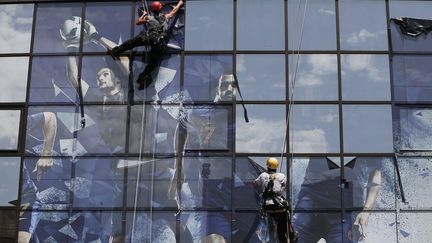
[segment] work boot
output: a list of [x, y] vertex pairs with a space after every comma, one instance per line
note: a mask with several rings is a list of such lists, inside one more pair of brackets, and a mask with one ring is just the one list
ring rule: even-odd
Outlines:
[[294, 243], [298, 241], [299, 239], [299, 233], [296, 231], [292, 232], [291, 231], [289, 235], [290, 239], [290, 243]]

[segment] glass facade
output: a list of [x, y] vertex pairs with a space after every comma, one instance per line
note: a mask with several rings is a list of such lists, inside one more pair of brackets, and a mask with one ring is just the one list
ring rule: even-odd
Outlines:
[[[144, 75], [154, 59], [152, 47], [138, 47], [115, 58], [106, 51], [150, 30], [133, 23], [151, 1], [91, 1], [10, 0], [0, 3], [0, 82], [5, 88], [0, 103], [0, 242], [163, 242], [275, 242], [275, 236], [268, 234], [268, 225], [260, 213], [260, 195], [253, 181], [265, 170], [267, 157], [278, 157], [280, 164], [279, 171], [287, 175], [286, 198], [290, 201], [293, 224], [300, 235], [300, 242], [431, 242], [432, 198], [428, 190], [432, 184], [432, 77], [429, 66], [432, 62], [432, 2], [400, 0], [252, 0], [188, 0], [165, 25], [167, 45], [151, 73]], [[431, 20], [431, 26], [403, 29], [400, 23], [402, 17]], [[162, 1], [165, 17], [177, 5], [176, 1]], [[145, 79], [144, 89], [137, 84]], [[420, 30], [418, 35], [408, 33]]]

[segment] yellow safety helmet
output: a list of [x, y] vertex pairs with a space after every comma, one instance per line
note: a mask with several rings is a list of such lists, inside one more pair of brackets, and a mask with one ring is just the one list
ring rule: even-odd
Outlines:
[[278, 160], [276, 158], [272, 157], [271, 157], [267, 159], [266, 164], [268, 169], [275, 170], [278, 168]]

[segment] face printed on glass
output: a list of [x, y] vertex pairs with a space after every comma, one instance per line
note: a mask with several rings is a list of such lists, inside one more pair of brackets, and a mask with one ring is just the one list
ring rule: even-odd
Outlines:
[[102, 68], [97, 74], [97, 83], [99, 88], [106, 92], [107, 92], [115, 88], [115, 82], [114, 82], [111, 70], [108, 68]]
[[218, 91], [219, 100], [223, 100], [224, 101], [232, 99], [234, 93], [233, 82], [234, 78], [233, 75], [221, 75], [220, 79], [219, 77], [218, 89], [217, 93]]

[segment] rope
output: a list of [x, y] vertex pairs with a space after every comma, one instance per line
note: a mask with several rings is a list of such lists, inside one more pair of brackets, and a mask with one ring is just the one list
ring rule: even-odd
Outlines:
[[[287, 132], [288, 128], [290, 119], [292, 119], [291, 113], [292, 111], [292, 102], [294, 94], [296, 79], [298, 70], [299, 60], [300, 51], [302, 43], [303, 36], [304, 30], [304, 23], [306, 16], [308, 1], [309, 0], [305, 0], [305, 4], [300, 32], [300, 38], [296, 56], [297, 56], [294, 73], [293, 72], [291, 80], [292, 86], [291, 93], [289, 98], [288, 109], [288, 113], [287, 120], [285, 128], [285, 136], [280, 159], [281, 163], [279, 165], [279, 171], [281, 171], [282, 167], [283, 160], [283, 156], [288, 137], [287, 139], [286, 130]], [[290, 142], [291, 150], [291, 156], [290, 161], [292, 161], [293, 156], [292, 152], [293, 148], [293, 126], [291, 126], [291, 144]], [[300, 2], [299, 4], [299, 10], [300, 8]], [[297, 13], [299, 12], [298, 10]]]

